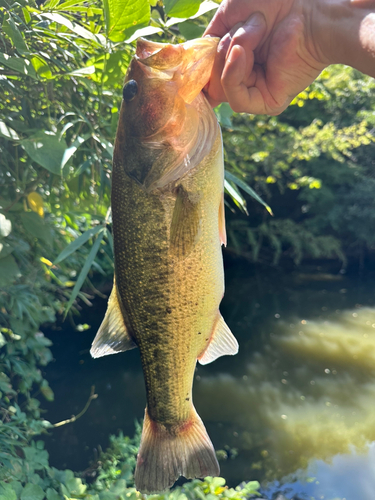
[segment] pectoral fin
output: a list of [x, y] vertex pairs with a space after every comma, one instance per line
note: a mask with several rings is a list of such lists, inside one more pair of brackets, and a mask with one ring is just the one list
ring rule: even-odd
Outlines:
[[204, 365], [209, 363], [224, 355], [235, 355], [238, 351], [238, 343], [220, 313], [208, 346], [198, 358], [200, 364]]
[[92, 357], [96, 358], [132, 349], [137, 347], [128, 330], [125, 324], [118, 295], [117, 287], [115, 281], [109, 299], [106, 314], [93, 342], [90, 352]]
[[170, 232], [170, 248], [172, 253], [179, 259], [184, 258], [190, 253], [198, 241], [200, 236], [201, 216], [199, 204], [198, 200], [192, 201], [189, 197], [189, 195], [181, 185], [178, 189], [175, 205], [172, 217]]

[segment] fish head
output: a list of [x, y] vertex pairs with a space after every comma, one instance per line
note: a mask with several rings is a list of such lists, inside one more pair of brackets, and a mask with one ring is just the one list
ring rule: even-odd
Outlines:
[[[123, 98], [116, 141], [119, 152], [121, 144], [128, 145], [127, 154], [138, 155], [131, 163], [131, 176], [148, 189], [159, 187], [177, 178], [181, 173], [181, 168], [176, 172], [176, 167], [186, 164], [186, 158], [191, 156], [191, 147], [196, 148], [195, 140], [199, 127], [200, 116], [204, 107], [204, 114], [213, 112], [208, 105], [202, 106], [203, 95], [201, 91], [209, 81], [219, 39], [207, 37], [176, 45], [153, 42], [140, 38], [137, 44], [136, 53], [129, 66], [123, 89]], [[166, 167], [170, 174], [165, 176]]]

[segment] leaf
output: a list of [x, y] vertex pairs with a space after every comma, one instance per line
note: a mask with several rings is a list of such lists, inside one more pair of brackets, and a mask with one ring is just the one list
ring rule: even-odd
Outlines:
[[103, 148], [109, 155], [112, 160], [113, 154], [113, 145], [103, 137], [93, 136], [93, 137], [96, 141], [100, 143]]
[[189, 16], [185, 18], [175, 17], [170, 18], [165, 24], [166, 27], [169, 27], [175, 24], [180, 23], [187, 20], [188, 18], [190, 19], [194, 19], [199, 17], [203, 15], [212, 10], [217, 9], [219, 5], [216, 3], [210, 0], [205, 0], [207, 1], [202, 2], [196, 14]]
[[22, 491], [20, 499], [23, 500], [43, 500], [45, 495], [42, 489], [39, 485], [32, 484], [28, 483]]
[[150, 19], [150, 6], [148, 0], [103, 0], [105, 17], [106, 31], [107, 36], [113, 41], [122, 41], [133, 35], [138, 28], [147, 26]]
[[71, 478], [73, 479], [69, 479], [66, 483], [66, 486], [69, 491], [70, 495], [78, 496], [82, 496], [86, 491], [87, 487], [87, 485], [82, 484], [82, 480], [79, 478]]
[[95, 35], [83, 27], [78, 24], [74, 23], [64, 16], [58, 13], [44, 13], [40, 15], [48, 19], [59, 24], [63, 25], [81, 37], [95, 42], [103, 46], [107, 44], [104, 36], [99, 34]]
[[49, 488], [48, 487], [46, 494], [46, 496], [47, 500], [61, 500], [61, 496], [55, 489]]
[[6, 218], [5, 215], [0, 213], [0, 237], [7, 237], [10, 233], [12, 229], [12, 226], [11, 221]]
[[114, 254], [114, 250], [113, 237], [110, 231], [106, 228], [106, 229], [105, 233], [109, 243], [112, 253], [113, 256]]
[[157, 33], [161, 33], [163, 30], [160, 28], [153, 26], [148, 26], [139, 29], [129, 38], [124, 42], [129, 43], [130, 43], [138, 39], [136, 38], [149, 36]]
[[0, 260], [0, 287], [9, 286], [20, 273], [18, 266], [15, 260], [12, 255], [8, 255]]
[[164, 7], [165, 11], [169, 16], [173, 16], [179, 18], [186, 18], [190, 17], [194, 15], [198, 12], [200, 4], [201, 4], [201, 0], [164, 0]]
[[86, 2], [86, 0], [67, 0], [67, 1], [62, 3], [62, 4], [56, 6], [56, 10], [68, 10], [69, 7], [73, 7]]
[[90, 252], [82, 269], [79, 275], [71, 295], [65, 311], [65, 318], [79, 292], [86, 278], [99, 249], [102, 240], [104, 235], [104, 228], [102, 228], [98, 235], [96, 240], [92, 247]]
[[61, 161], [61, 170], [63, 169], [66, 164], [75, 153], [81, 144], [82, 144], [88, 139], [92, 136], [89, 132], [88, 134], [84, 135], [83, 137], [79, 136], [77, 138], [70, 147], [67, 148], [64, 153], [63, 157]]
[[224, 182], [224, 186], [228, 193], [231, 197], [237, 206], [239, 207], [248, 215], [247, 209], [246, 206], [246, 202], [237, 189], [232, 186], [226, 179]]
[[225, 174], [225, 178], [235, 184], [251, 196], [257, 201], [263, 205], [273, 217], [273, 213], [271, 207], [249, 186], [243, 181], [236, 176], [231, 173], [226, 171]]
[[44, 207], [43, 209], [44, 204], [43, 199], [39, 193], [35, 192], [32, 192], [27, 195], [27, 199], [30, 209], [37, 213], [42, 219], [44, 216]]
[[36, 72], [40, 77], [48, 79], [52, 79], [53, 77], [51, 70], [48, 64], [45, 60], [44, 58], [39, 55], [37, 55], [31, 59], [31, 62]]
[[102, 226], [97, 226], [88, 230], [83, 233], [63, 250], [54, 261], [54, 265], [62, 261], [77, 250], [84, 244], [92, 237], [99, 232], [102, 228]]
[[214, 109], [216, 115], [220, 124], [224, 127], [228, 128], [232, 128], [232, 122], [230, 118], [232, 117], [234, 113], [229, 104], [225, 102], [226, 103], [222, 103]]
[[186, 40], [190, 40], [201, 37], [204, 33], [205, 27], [197, 25], [197, 24], [191, 21], [186, 21], [178, 25], [181, 34]]
[[14, 45], [20, 54], [21, 53], [28, 52], [28, 48], [23, 38], [21, 33], [18, 29], [11, 16], [4, 22], [2, 27], [4, 31], [11, 39]]
[[35, 212], [28, 212], [21, 214], [21, 220], [25, 230], [31, 235], [39, 240], [43, 241], [49, 245], [52, 245], [53, 239], [52, 233], [50, 227], [45, 223], [44, 219], [40, 218]]
[[92, 66], [83, 67], [67, 73], [67, 75], [72, 76], [80, 77], [78, 76], [86, 77], [86, 76], [94, 74], [96, 70], [95, 66], [91, 65]]
[[[47, 401], [53, 401], [54, 399], [54, 394], [47, 381], [45, 378], [40, 386], [40, 391], [43, 395]], [[47, 457], [48, 460], [48, 454], [44, 449], [43, 451], [44, 453]]]
[[17, 495], [13, 488], [11, 484], [8, 484], [4, 483], [0, 485], [0, 500], [17, 500]]
[[9, 54], [0, 53], [0, 65], [3, 65], [20, 73], [31, 77], [37, 79], [35, 71], [31, 63], [26, 59], [18, 57], [12, 56], [7, 55]]
[[3, 243], [0, 243], [0, 259], [2, 259], [9, 255], [13, 252], [14, 248], [12, 246], [5, 242], [1, 242]]
[[11, 128], [4, 122], [0, 120], [0, 136], [5, 138], [8, 139], [15, 140], [19, 140], [19, 137], [15, 131]]
[[48, 134], [44, 132], [39, 132], [39, 133], [21, 141], [21, 144], [31, 159], [54, 174], [61, 175], [61, 165], [66, 148], [66, 144], [63, 139], [59, 140], [57, 136]]
[[28, 24], [29, 24], [31, 20], [31, 16], [29, 12], [26, 8], [22, 8], [22, 10], [24, 15], [25, 23]]

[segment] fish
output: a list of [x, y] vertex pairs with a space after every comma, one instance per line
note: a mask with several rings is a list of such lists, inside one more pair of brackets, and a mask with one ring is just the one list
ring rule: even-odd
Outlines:
[[238, 343], [218, 310], [224, 293], [224, 277], [221, 245], [226, 243], [224, 204], [224, 169], [221, 131], [216, 116], [202, 92], [209, 80], [219, 39], [206, 37], [174, 45], [139, 39], [125, 78], [123, 97], [114, 147], [111, 196], [115, 270], [113, 287], [104, 319], [92, 344], [91, 354], [94, 358], [139, 348], [146, 389], [147, 402], [135, 473], [135, 487], [142, 493], [162, 492], [171, 487], [180, 476], [187, 478], [201, 478], [219, 475], [219, 467], [212, 443], [192, 401], [192, 388], [197, 359], [204, 365], [225, 354], [234, 355], [238, 350]]

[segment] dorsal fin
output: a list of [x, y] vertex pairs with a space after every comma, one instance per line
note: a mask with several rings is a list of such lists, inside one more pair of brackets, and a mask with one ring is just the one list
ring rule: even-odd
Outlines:
[[220, 313], [217, 315], [219, 316], [209, 343], [205, 350], [201, 354], [198, 358], [200, 364], [204, 365], [209, 363], [224, 355], [235, 355], [238, 351], [238, 343]]
[[117, 287], [114, 279], [113, 289], [109, 298], [106, 314], [93, 342], [90, 352], [92, 357], [96, 358], [132, 349], [137, 347], [128, 330], [125, 324], [121, 307], [119, 300]]

